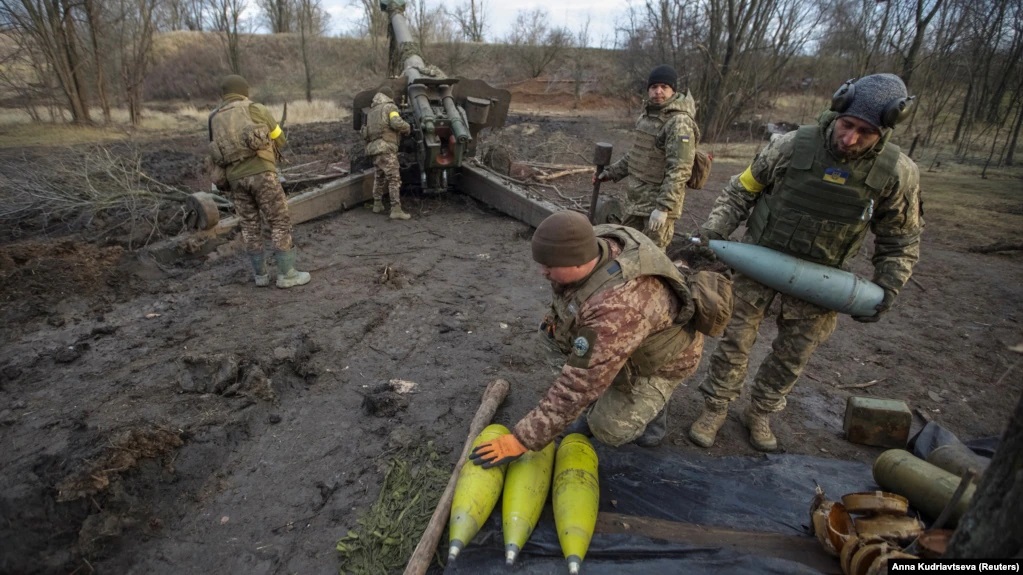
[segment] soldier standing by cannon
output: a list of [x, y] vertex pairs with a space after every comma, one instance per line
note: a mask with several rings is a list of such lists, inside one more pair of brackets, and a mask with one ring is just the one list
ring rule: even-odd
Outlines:
[[399, 162], [397, 153], [401, 136], [408, 136], [411, 132], [411, 126], [402, 118], [394, 102], [392, 89], [384, 86], [373, 98], [364, 129], [364, 136], [367, 143], [366, 154], [372, 157], [375, 168], [375, 176], [373, 192], [374, 203], [372, 208], [374, 213], [382, 213], [385, 209], [383, 202], [383, 196], [385, 192], [390, 196], [390, 220], [408, 220], [411, 216], [402, 210], [400, 196], [401, 183]]

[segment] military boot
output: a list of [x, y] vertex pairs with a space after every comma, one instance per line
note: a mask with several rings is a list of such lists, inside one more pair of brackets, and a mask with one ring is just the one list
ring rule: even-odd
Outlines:
[[407, 220], [411, 218], [409, 214], [403, 211], [400, 204], [392, 204], [389, 217], [393, 220]]
[[727, 419], [727, 414], [728, 410], [727, 405], [718, 405], [705, 401], [703, 409], [698, 417], [691, 426], [689, 430], [689, 438], [700, 447], [709, 448], [715, 443], [716, 435]]
[[633, 442], [640, 447], [657, 447], [662, 441], [666, 434], [668, 405], [666, 404], [658, 414], [648, 424], [642, 435]]
[[308, 272], [297, 271], [294, 267], [296, 252], [296, 247], [288, 251], [280, 251], [276, 252], [277, 271], [276, 286], [279, 288], [288, 288], [307, 284], [312, 279]]
[[262, 252], [257, 252], [255, 253], [250, 253], [249, 258], [253, 269], [255, 285], [259, 287], [264, 287], [268, 286], [270, 281], [269, 274], [267, 273], [265, 257]]
[[373, 213], [382, 213], [386, 210], [383, 203], [382, 199], [374, 199], [374, 201], [372, 209]]
[[742, 418], [744, 425], [750, 430], [750, 442], [753, 447], [759, 451], [770, 452], [776, 451], [778, 446], [776, 437], [772, 432], [770, 428], [770, 413], [762, 411], [751, 405], [744, 413]]

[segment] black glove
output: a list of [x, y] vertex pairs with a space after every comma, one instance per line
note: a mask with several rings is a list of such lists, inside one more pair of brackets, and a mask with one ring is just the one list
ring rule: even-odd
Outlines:
[[694, 251], [702, 258], [711, 262], [717, 261], [717, 257], [715, 253], [709, 246], [709, 241], [723, 239], [721, 235], [712, 231], [704, 229], [700, 229], [689, 236]]
[[883, 287], [884, 292], [884, 296], [881, 302], [875, 306], [876, 313], [871, 316], [851, 316], [855, 321], [863, 323], [873, 323], [879, 321], [880, 317], [891, 308], [895, 299], [895, 291]]

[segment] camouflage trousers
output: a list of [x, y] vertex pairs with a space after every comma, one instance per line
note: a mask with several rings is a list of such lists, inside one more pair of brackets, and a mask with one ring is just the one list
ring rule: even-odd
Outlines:
[[622, 221], [622, 225], [642, 231], [645, 235], [651, 239], [662, 249], [666, 249], [673, 237], [676, 219], [669, 217], [661, 228], [657, 231], [648, 230], [649, 215], [626, 214]]
[[400, 207], [400, 190], [401, 186], [400, 173], [400, 167], [397, 154], [393, 153], [386, 153], [373, 156], [373, 161], [375, 168], [375, 175], [373, 193], [374, 201], [381, 201], [386, 192], [390, 197], [390, 206], [395, 207]]
[[293, 246], [290, 215], [285, 195], [275, 172], [268, 171], [230, 181], [230, 194], [237, 214], [241, 221], [241, 234], [247, 250], [251, 253], [258, 253], [264, 250], [261, 228], [260, 214], [267, 221], [271, 230], [271, 238], [275, 251], [289, 251]]
[[[781, 294], [781, 309], [777, 319], [778, 334], [772, 343], [772, 350], [759, 366], [752, 387], [751, 399], [755, 408], [766, 412], [777, 412], [785, 408], [787, 395], [791, 390], [817, 347], [829, 338], [837, 326], [837, 313], [791, 296]], [[740, 274], [735, 277], [733, 285], [734, 307], [730, 321], [711, 359], [708, 375], [699, 388], [709, 403], [724, 406], [739, 397], [747, 372], [750, 352], [757, 338], [759, 327], [767, 311], [778, 292]]]

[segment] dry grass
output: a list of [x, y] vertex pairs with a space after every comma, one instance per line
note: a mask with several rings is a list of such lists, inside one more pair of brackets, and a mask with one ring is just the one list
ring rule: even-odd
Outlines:
[[[209, 110], [191, 105], [183, 105], [170, 112], [145, 109], [141, 126], [133, 129], [130, 125], [127, 109], [113, 109], [111, 115], [111, 124], [106, 126], [75, 126], [64, 123], [34, 123], [26, 111], [22, 109], [0, 109], [0, 132], [3, 136], [0, 148], [32, 146], [67, 145], [116, 141], [128, 138], [166, 133], [185, 133], [204, 130]], [[329, 100], [314, 100], [311, 104], [302, 100], [288, 103], [287, 126], [308, 123], [343, 120], [351, 116], [351, 111]], [[280, 119], [284, 105], [270, 105], [270, 111]], [[45, 110], [39, 110], [40, 115], [46, 116]]]

